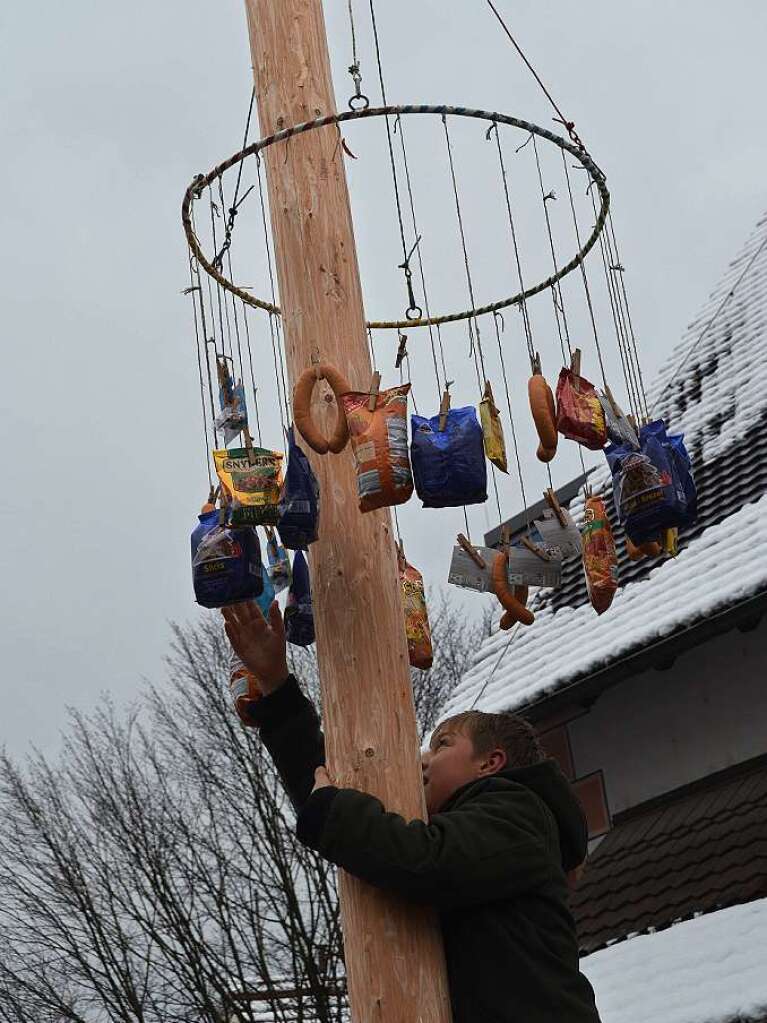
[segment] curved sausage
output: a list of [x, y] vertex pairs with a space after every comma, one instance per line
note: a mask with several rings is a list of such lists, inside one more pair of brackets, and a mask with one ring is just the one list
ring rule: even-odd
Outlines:
[[[348, 427], [340, 396], [350, 390], [349, 383], [343, 375], [331, 365], [323, 363], [317, 369], [310, 367], [301, 374], [294, 391], [293, 405], [294, 423], [309, 447], [319, 454], [325, 454], [329, 451], [336, 454], [343, 450], [348, 440]], [[325, 437], [315, 424], [312, 417], [310, 404], [313, 391], [317, 379], [325, 379], [331, 388], [335, 397], [337, 406], [337, 415], [335, 427], [332, 435], [329, 439]]]
[[[542, 374], [534, 373], [528, 381], [528, 394], [530, 407], [540, 442], [541, 448], [547, 452], [556, 452], [558, 439], [554, 398], [551, 389]], [[542, 460], [547, 461], [551, 459], [547, 458]]]
[[508, 562], [508, 555], [502, 550], [495, 557], [492, 569], [492, 587], [505, 612], [501, 620], [501, 628], [507, 630], [516, 622], [526, 625], [532, 624], [534, 620], [534, 614], [525, 606], [528, 594], [528, 588], [524, 586], [517, 586], [511, 587], [508, 582], [506, 570]]
[[550, 462], [554, 457], [556, 453], [556, 448], [552, 449], [545, 448], [542, 444], [539, 444], [536, 453], [536, 455], [539, 461], [546, 463]]

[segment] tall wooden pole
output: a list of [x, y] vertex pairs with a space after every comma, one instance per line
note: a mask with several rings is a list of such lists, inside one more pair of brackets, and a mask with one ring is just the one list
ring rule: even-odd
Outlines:
[[[391, 520], [388, 510], [363, 515], [358, 511], [352, 458], [348, 450], [338, 456], [310, 457], [321, 486], [321, 539], [309, 549], [329, 768], [339, 782], [377, 795], [387, 807], [411, 819], [425, 816], [419, 754]], [[330, 125], [266, 150], [266, 167], [290, 388], [318, 350], [320, 357], [342, 369], [354, 387], [366, 391], [372, 377], [340, 130]], [[450, 1013], [441, 937], [434, 913], [383, 893], [341, 872], [340, 893], [349, 993], [354, 1023], [449, 1023]], [[336, 111], [321, 0], [245, 0], [262, 136]], [[315, 415], [331, 411], [315, 388]]]

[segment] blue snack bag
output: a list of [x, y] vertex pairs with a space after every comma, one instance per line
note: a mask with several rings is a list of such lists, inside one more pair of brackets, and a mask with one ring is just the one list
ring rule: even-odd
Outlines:
[[426, 508], [453, 507], [484, 502], [487, 498], [487, 474], [482, 431], [473, 406], [448, 410], [443, 431], [439, 429], [440, 414], [427, 418], [416, 415], [411, 415], [411, 459], [416, 492]]
[[291, 565], [285, 547], [280, 544], [273, 528], [266, 525], [267, 545], [268, 577], [276, 595], [289, 586], [291, 579]]
[[303, 552], [299, 550], [294, 557], [292, 582], [288, 594], [288, 599], [284, 614], [285, 629], [287, 642], [304, 647], [311, 645], [315, 638], [309, 571]]
[[219, 510], [213, 510], [199, 515], [199, 523], [191, 535], [192, 574], [196, 601], [202, 606], [209, 608], [217, 608], [241, 601], [257, 597], [262, 594], [264, 586], [260, 544], [255, 529], [248, 527], [236, 528], [219, 522]]
[[275, 598], [275, 589], [266, 566], [262, 564], [262, 578], [263, 588], [261, 594], [255, 599], [265, 619], [268, 616], [269, 609]]
[[319, 505], [319, 485], [306, 456], [295, 440], [292, 425], [288, 432], [288, 464], [278, 506], [279, 516], [277, 527], [282, 543], [286, 549], [300, 550], [318, 539]]

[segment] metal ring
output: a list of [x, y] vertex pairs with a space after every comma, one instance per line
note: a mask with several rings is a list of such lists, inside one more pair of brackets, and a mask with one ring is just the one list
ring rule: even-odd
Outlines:
[[[355, 112], [369, 109], [369, 99], [365, 94], [357, 93], [349, 99], [348, 104], [349, 109]], [[361, 106], [355, 106], [355, 102], [361, 102]]]
[[[421, 320], [422, 316], [422, 311], [421, 307], [416, 306], [412, 306], [407, 309], [405, 313], [406, 319], [410, 322]], [[416, 315], [410, 315], [414, 313]]]
[[573, 155], [589, 173], [600, 194], [601, 204], [592, 233], [575, 256], [555, 273], [539, 283], [508, 298], [476, 308], [449, 314], [411, 320], [368, 321], [367, 327], [374, 329], [399, 329], [442, 324], [476, 317], [518, 304], [530, 297], [546, 290], [580, 265], [596, 242], [604, 226], [610, 205], [610, 198], [604, 174], [584, 149], [544, 128], [509, 115], [476, 109], [438, 105], [396, 105], [345, 111], [286, 128], [249, 145], [204, 175], [197, 175], [187, 189], [182, 204], [182, 221], [190, 249], [201, 267], [224, 288], [242, 299], [246, 304], [279, 315], [281, 311], [278, 306], [255, 297], [235, 285], [216, 270], [204, 255], [191, 224], [191, 206], [194, 199], [202, 194], [202, 190], [238, 163], [270, 146], [315, 129], [351, 120], [379, 116], [413, 114], [466, 117], [508, 125], [545, 139]]

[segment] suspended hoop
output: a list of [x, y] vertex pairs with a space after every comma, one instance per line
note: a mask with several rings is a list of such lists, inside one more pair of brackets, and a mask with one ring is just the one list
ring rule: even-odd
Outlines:
[[189, 247], [203, 269], [223, 287], [249, 305], [277, 315], [282, 314], [278, 306], [251, 295], [223, 276], [204, 255], [192, 226], [191, 209], [193, 201], [201, 196], [203, 190], [235, 165], [275, 144], [300, 134], [326, 126], [359, 119], [391, 115], [424, 114], [473, 118], [489, 122], [493, 125], [502, 124], [517, 128], [544, 139], [573, 155], [589, 173], [599, 192], [601, 203], [592, 233], [574, 257], [545, 280], [510, 297], [479, 307], [433, 317], [367, 322], [370, 329], [401, 329], [443, 324], [473, 318], [515, 305], [549, 288], [581, 264], [600, 236], [609, 211], [610, 197], [603, 173], [584, 149], [546, 129], [530, 122], [496, 112], [452, 106], [418, 105], [393, 105], [345, 111], [289, 127], [249, 145], [204, 175], [197, 175], [187, 189], [182, 204], [182, 220]]

